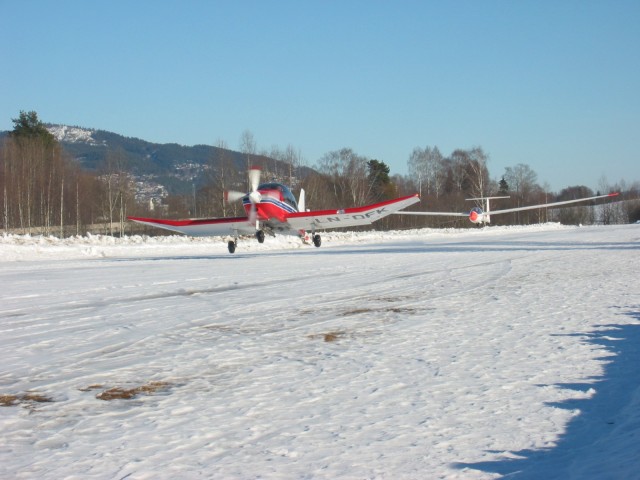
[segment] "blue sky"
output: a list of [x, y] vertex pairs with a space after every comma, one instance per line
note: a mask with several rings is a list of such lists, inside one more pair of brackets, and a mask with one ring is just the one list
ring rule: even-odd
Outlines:
[[205, 1], [87, 1], [0, 0], [0, 130], [10, 130], [20, 110], [36, 110], [43, 121], [96, 128], [160, 143], [214, 144], [223, 139], [231, 149], [239, 149], [242, 132], [251, 131], [260, 151], [292, 145], [311, 166], [326, 153], [347, 146], [359, 154], [387, 162], [393, 173], [406, 174], [408, 158], [415, 147], [436, 146], [447, 156], [456, 148], [482, 147], [489, 156], [490, 175], [499, 180], [506, 167], [527, 163], [552, 190], [583, 184], [597, 190], [603, 175], [610, 183], [640, 181], [640, 1], [479, 1]]

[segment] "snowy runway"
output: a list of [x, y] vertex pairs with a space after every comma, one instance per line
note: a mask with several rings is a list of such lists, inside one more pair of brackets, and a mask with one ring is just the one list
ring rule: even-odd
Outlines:
[[[264, 244], [241, 242], [235, 255], [227, 254], [224, 242], [183, 239], [73, 239], [66, 241], [12, 237], [0, 238], [0, 393], [9, 405], [0, 407], [0, 477], [25, 478], [491, 478], [517, 471], [515, 478], [632, 478], [640, 465], [637, 435], [640, 430], [640, 290], [637, 286], [640, 229], [636, 225], [572, 228], [549, 225], [528, 228], [347, 234], [325, 234], [322, 249], [299, 245], [296, 240], [268, 238]], [[131, 398], [103, 399], [109, 391]]]

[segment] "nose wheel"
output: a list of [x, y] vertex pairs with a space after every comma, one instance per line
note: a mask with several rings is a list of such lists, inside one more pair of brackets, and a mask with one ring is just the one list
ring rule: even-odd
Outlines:
[[230, 254], [233, 254], [235, 252], [237, 244], [236, 241], [230, 240], [228, 243], [228, 250]]
[[259, 243], [264, 243], [265, 238], [265, 234], [263, 230], [257, 230], [255, 236], [256, 234], [256, 239], [257, 239]]
[[314, 234], [312, 238], [313, 243], [315, 247], [320, 247], [322, 242], [321, 243], [321, 238], [319, 234]]

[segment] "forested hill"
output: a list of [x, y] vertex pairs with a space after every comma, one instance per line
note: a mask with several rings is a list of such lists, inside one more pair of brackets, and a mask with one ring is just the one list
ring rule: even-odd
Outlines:
[[[118, 168], [130, 172], [137, 178], [150, 178], [166, 187], [170, 194], [185, 194], [191, 192], [193, 185], [200, 186], [205, 182], [204, 171], [210, 167], [214, 168], [223, 161], [239, 172], [247, 171], [248, 165], [256, 165], [275, 173], [288, 171], [289, 167], [285, 162], [262, 155], [249, 155], [236, 151], [208, 145], [185, 146], [173, 143], [160, 144], [121, 135], [103, 130], [52, 124], [46, 124], [46, 128], [52, 133], [68, 154], [85, 170], [98, 174], [106, 168], [108, 159], [118, 164]], [[304, 178], [311, 169], [297, 165], [296, 176]], [[0, 140], [10, 132], [0, 132]]]
[[67, 152], [80, 162], [85, 169], [94, 171], [100, 169], [104, 163], [108, 154], [123, 154], [130, 170], [134, 173], [140, 175], [152, 174], [159, 175], [172, 173], [178, 165], [192, 164], [205, 165], [225, 156], [232, 161], [237, 168], [246, 168], [246, 156], [239, 152], [206, 145], [184, 146], [173, 143], [165, 144], [152, 143], [141, 139], [122, 136], [112, 132], [59, 125], [47, 125], [47, 127], [64, 147]]

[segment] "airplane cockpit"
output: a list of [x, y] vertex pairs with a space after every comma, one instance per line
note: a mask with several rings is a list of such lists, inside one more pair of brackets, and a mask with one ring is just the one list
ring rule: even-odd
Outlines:
[[272, 182], [258, 185], [258, 190], [269, 196], [280, 197], [276, 199], [286, 202], [298, 212], [298, 207], [297, 202], [294, 196], [288, 187], [284, 185], [279, 183]]

